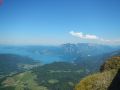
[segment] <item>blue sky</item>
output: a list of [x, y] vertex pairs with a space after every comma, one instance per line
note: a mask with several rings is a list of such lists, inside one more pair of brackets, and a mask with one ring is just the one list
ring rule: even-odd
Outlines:
[[54, 45], [71, 42], [71, 43], [90, 42], [95, 43], [120, 44], [120, 1], [118, 0], [3, 0], [3, 2], [0, 6], [0, 44], [23, 44], [21, 45], [28, 44], [32, 44], [37, 45], [41, 44], [46, 45]]

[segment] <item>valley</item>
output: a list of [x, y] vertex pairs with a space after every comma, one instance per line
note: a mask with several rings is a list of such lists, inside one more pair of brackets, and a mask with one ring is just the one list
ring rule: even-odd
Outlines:
[[[26, 46], [22, 47], [18, 46], [14, 47], [8, 46], [0, 46], [0, 90], [74, 90], [75, 87], [80, 80], [86, 76], [90, 75], [99, 71], [100, 66], [109, 58], [113, 56], [120, 55], [119, 51], [119, 47], [114, 47], [110, 46], [87, 43], [72, 44], [68, 43], [70, 44], [64, 44], [60, 46]], [[92, 52], [97, 51], [94, 53]]]

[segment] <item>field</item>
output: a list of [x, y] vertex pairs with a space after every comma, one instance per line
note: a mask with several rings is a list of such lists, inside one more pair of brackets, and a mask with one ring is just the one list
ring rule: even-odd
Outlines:
[[15, 87], [15, 90], [47, 90], [47, 88], [43, 86], [38, 86], [38, 85], [35, 80], [36, 79], [36, 75], [35, 75], [29, 71], [27, 72], [21, 73], [12, 77], [8, 77], [2, 84], [5, 86], [3, 87]]

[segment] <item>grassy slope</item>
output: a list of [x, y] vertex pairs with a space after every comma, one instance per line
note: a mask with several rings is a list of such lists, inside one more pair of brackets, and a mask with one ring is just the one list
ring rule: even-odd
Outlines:
[[117, 71], [115, 70], [110, 70], [112, 71], [108, 71], [101, 73], [99, 73], [88, 76], [87, 77], [82, 79], [79, 84], [76, 85], [75, 90], [107, 90], [107, 89], [112, 81], [114, 77], [115, 76]]
[[117, 56], [113, 57], [109, 59], [102, 65], [100, 71], [101, 69], [101, 73], [94, 74], [86, 77], [81, 80], [79, 84], [76, 85], [75, 90], [107, 90], [116, 74], [117, 74], [118, 70], [119, 68], [120, 70], [120, 56]]

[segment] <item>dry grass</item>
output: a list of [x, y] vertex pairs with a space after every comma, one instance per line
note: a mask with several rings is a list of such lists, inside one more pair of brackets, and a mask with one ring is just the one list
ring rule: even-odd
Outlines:
[[78, 85], [76, 85], [75, 90], [107, 90], [107, 89], [112, 81], [114, 77], [115, 76], [117, 71], [115, 70], [110, 70], [112, 71], [107, 71], [102, 73], [98, 73], [93, 75], [91, 75], [87, 77], [82, 79]]

